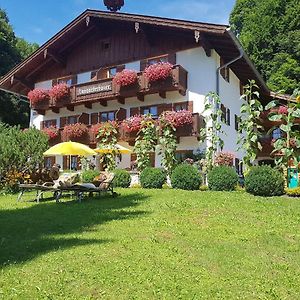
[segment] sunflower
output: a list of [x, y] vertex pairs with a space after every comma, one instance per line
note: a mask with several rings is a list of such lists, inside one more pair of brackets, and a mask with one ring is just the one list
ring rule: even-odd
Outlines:
[[300, 96], [299, 94], [296, 98], [297, 103], [300, 103]]

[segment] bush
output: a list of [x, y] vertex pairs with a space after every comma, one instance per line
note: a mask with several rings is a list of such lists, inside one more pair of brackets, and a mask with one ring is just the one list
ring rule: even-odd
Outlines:
[[247, 192], [254, 195], [265, 196], [273, 196], [280, 195], [284, 194], [284, 178], [282, 174], [278, 171], [274, 169], [269, 166], [264, 165], [260, 166], [253, 167], [245, 177], [245, 188]]
[[297, 188], [287, 188], [285, 191], [288, 196], [293, 197], [300, 197], [300, 187], [295, 187]]
[[208, 190], [208, 186], [206, 185], [201, 185], [199, 189], [201, 191], [207, 191]]
[[235, 190], [236, 187], [238, 183], [238, 175], [232, 167], [226, 166], [217, 166], [212, 169], [208, 174], [208, 186], [210, 190], [219, 191], [230, 191]]
[[140, 175], [140, 181], [142, 188], [152, 188], [161, 189], [166, 180], [166, 176], [165, 172], [161, 169], [148, 167], [143, 170]]
[[82, 181], [85, 183], [92, 183], [95, 177], [100, 175], [100, 171], [98, 170], [87, 170], [82, 173]]
[[179, 165], [174, 169], [174, 170], [171, 175], [171, 181], [172, 187], [176, 189], [191, 190], [199, 190], [199, 187], [201, 183], [201, 176], [198, 170], [193, 166], [189, 164], [184, 163]]
[[115, 177], [113, 183], [114, 181], [114, 186], [117, 187], [128, 188], [130, 185], [131, 181], [131, 177], [129, 172], [125, 170], [119, 170], [119, 169], [114, 171]]

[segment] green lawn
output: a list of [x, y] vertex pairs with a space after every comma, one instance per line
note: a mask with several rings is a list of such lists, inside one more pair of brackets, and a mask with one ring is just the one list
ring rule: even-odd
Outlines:
[[52, 201], [38, 204], [31, 202], [16, 203], [16, 196], [0, 196], [0, 299], [300, 299], [300, 200], [286, 197], [266, 198], [254, 197], [242, 192], [190, 192], [171, 190], [132, 190], [117, 190], [122, 195], [117, 198], [90, 199], [80, 204], [69, 200], [59, 205]]

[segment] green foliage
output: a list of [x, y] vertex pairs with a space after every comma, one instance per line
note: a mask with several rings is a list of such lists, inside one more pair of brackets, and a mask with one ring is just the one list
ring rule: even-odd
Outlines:
[[184, 163], [179, 165], [174, 169], [174, 170], [171, 175], [171, 182], [173, 189], [194, 190], [199, 190], [199, 187], [201, 183], [201, 176], [199, 172], [194, 166]]
[[199, 189], [201, 191], [208, 191], [209, 189], [207, 185], [201, 185]]
[[300, 2], [296, 0], [282, 1], [284, 0], [237, 0], [230, 17], [230, 23], [233, 29], [238, 36], [243, 46], [250, 57], [271, 88], [276, 91], [282, 90], [288, 93], [292, 93], [299, 83], [300, 79], [300, 16]]
[[221, 99], [216, 93], [210, 92], [205, 98], [205, 108], [202, 114], [205, 118], [206, 128], [202, 128], [200, 131], [200, 142], [203, 143], [209, 141], [209, 144], [207, 148], [206, 157], [206, 167], [209, 171], [212, 169], [216, 152], [223, 150], [224, 142], [220, 135], [224, 134], [222, 127], [222, 112], [220, 108], [221, 104]]
[[[37, 49], [38, 45], [36, 44], [28, 44], [25, 40], [15, 37], [12, 26], [9, 23], [8, 17], [4, 11], [0, 9], [0, 77], [9, 71], [13, 67], [23, 59], [25, 58], [35, 50]], [[0, 121], [12, 125], [16, 125], [20, 124], [22, 128], [27, 127], [29, 122], [29, 103], [19, 101], [17, 97], [7, 93], [0, 91]]]
[[262, 135], [263, 128], [260, 124], [260, 115], [263, 110], [263, 108], [259, 100], [259, 93], [255, 89], [259, 87], [255, 83], [255, 81], [251, 80], [248, 85], [246, 85], [244, 89], [244, 93], [241, 98], [245, 101], [241, 107], [241, 113], [238, 132], [239, 134], [237, 142], [238, 146], [239, 144], [238, 150], [243, 150], [245, 153], [243, 160], [244, 165], [248, 170], [253, 164], [253, 163], [257, 157], [258, 152], [262, 149], [259, 139]]
[[100, 171], [98, 170], [87, 170], [83, 172], [82, 171], [81, 177], [82, 175], [82, 181], [85, 183], [91, 183], [93, 182], [95, 177], [100, 175]]
[[253, 167], [245, 177], [245, 188], [247, 192], [254, 195], [265, 196], [273, 196], [282, 195], [284, 192], [284, 178], [282, 173], [277, 170], [273, 169], [270, 166], [265, 165], [261, 166], [257, 166]]
[[166, 180], [166, 175], [164, 171], [162, 169], [156, 168], [147, 167], [141, 172], [140, 177], [140, 181], [142, 188], [146, 188], [161, 189]]
[[289, 188], [285, 189], [285, 192], [288, 196], [293, 197], [300, 197], [300, 187], [295, 187], [297, 188]]
[[125, 170], [117, 169], [114, 172], [115, 175], [114, 180], [113, 182], [115, 187], [129, 188], [131, 181], [131, 177], [129, 172]]
[[212, 169], [208, 174], [208, 186], [210, 190], [219, 191], [234, 191], [238, 183], [238, 176], [234, 169], [232, 167], [226, 166], [217, 166]]
[[146, 168], [151, 166], [150, 158], [150, 154], [151, 152], [155, 152], [155, 148], [157, 141], [156, 127], [154, 121], [151, 116], [152, 115], [146, 115], [141, 122], [141, 129], [138, 133], [137, 137], [135, 141], [134, 152], [136, 153], [137, 157], [137, 164], [138, 170], [142, 171]]

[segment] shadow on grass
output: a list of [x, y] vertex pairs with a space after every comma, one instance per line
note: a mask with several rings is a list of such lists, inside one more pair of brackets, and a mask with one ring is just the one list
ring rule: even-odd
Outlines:
[[[136, 207], [148, 197], [138, 193], [134, 193], [129, 195], [119, 196], [115, 198], [108, 196], [103, 197], [100, 199], [88, 199], [81, 203], [71, 202], [64, 202], [59, 204], [46, 202], [23, 208], [12, 210], [0, 210], [0, 268], [7, 265], [21, 263], [34, 258], [42, 254], [76, 246], [106, 243], [112, 240], [90, 239], [77, 238], [77, 235], [90, 231], [91, 227], [115, 220], [123, 220], [138, 217], [146, 214], [146, 212], [136, 209], [128, 209]], [[63, 235], [70, 235], [64, 238]]]

